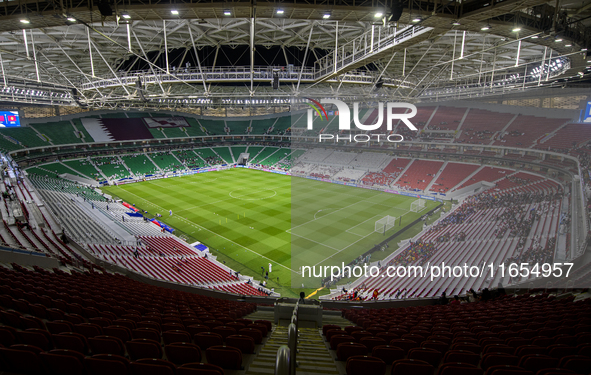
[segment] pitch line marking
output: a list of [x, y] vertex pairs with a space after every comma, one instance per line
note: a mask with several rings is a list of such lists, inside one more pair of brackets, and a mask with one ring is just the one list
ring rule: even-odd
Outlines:
[[[295, 272], [290, 268], [279, 263], [274, 260], [269, 258], [254, 251], [219, 234], [199, 225], [192, 222], [184, 218], [179, 216], [175, 216], [176, 218], [181, 220], [192, 226], [201, 230], [204, 230], [213, 234], [217, 235], [223, 239], [236, 245], [257, 255], [262, 258], [267, 259], [267, 260], [276, 264], [281, 267], [285, 268], [291, 272]], [[138, 196], [134, 193], [130, 192], [129, 193], [150, 204], [158, 208], [163, 209], [163, 208], [155, 204], [150, 202], [145, 199]]]

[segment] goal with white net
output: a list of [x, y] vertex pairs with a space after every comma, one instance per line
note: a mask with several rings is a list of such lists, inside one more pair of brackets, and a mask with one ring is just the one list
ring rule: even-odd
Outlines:
[[388, 230], [394, 227], [396, 222], [397, 217], [389, 216], [389, 215], [380, 219], [375, 222], [375, 232], [381, 233], [385, 233]]
[[424, 208], [425, 210], [425, 200], [424, 200], [420, 198], [418, 200], [411, 202], [410, 209], [410, 211], [415, 212], [421, 212]]

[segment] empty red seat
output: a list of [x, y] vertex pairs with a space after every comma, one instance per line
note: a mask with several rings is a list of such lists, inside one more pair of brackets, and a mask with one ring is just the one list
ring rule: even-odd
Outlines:
[[88, 338], [88, 343], [92, 354], [110, 354], [123, 356], [125, 352], [125, 348], [122, 341], [119, 338], [111, 336], [102, 335], [99, 336]]
[[370, 356], [352, 356], [347, 359], [346, 366], [346, 371], [347, 375], [363, 375], [368, 374], [377, 375], [381, 375], [385, 374], [386, 368], [386, 363], [379, 358]]
[[504, 353], [513, 355], [515, 351], [515, 349], [507, 345], [503, 344], [490, 344], [486, 346], [485, 346], [483, 350], [483, 354], [492, 353]]
[[174, 330], [172, 331], [166, 331], [162, 333], [162, 337], [165, 344], [170, 344], [174, 342], [191, 342], [191, 338], [188, 332], [179, 330]]
[[132, 360], [136, 360], [146, 358], [162, 358], [162, 350], [159, 342], [153, 340], [147, 339], [134, 339], [127, 342], [126, 346], [129, 356]]
[[533, 375], [533, 372], [524, 369], [518, 366], [506, 365], [498, 365], [487, 368], [486, 375]]
[[392, 364], [391, 375], [433, 375], [434, 371], [434, 367], [426, 362], [420, 360], [408, 359], [402, 359], [396, 361]]
[[231, 335], [226, 338], [226, 345], [234, 347], [240, 349], [243, 354], [255, 354], [255, 343], [253, 338], [249, 336], [243, 335]]
[[67, 350], [52, 350], [54, 351], [40, 353], [41, 360], [51, 374], [68, 375], [82, 375], [84, 371], [83, 361], [84, 359], [84, 355], [73, 351], [68, 352]]
[[338, 335], [342, 335], [347, 333], [339, 328], [337, 329], [331, 329], [327, 331], [326, 330], [325, 337], [327, 342], [330, 342], [330, 340], [333, 336]]
[[473, 365], [462, 363], [443, 363], [439, 369], [438, 375], [483, 375], [483, 370]]
[[443, 356], [441, 352], [434, 349], [426, 348], [412, 348], [408, 353], [408, 358], [413, 359], [422, 360], [430, 364], [436, 368], [438, 367], [441, 360]]
[[349, 357], [357, 355], [367, 355], [368, 352], [367, 347], [359, 343], [351, 342], [341, 342], [337, 347], [336, 351], [337, 359], [341, 361], [346, 361]]
[[364, 337], [370, 337], [374, 336], [370, 333], [366, 331], [355, 331], [349, 336], [352, 336], [356, 342], [360, 342], [360, 340]]
[[218, 345], [209, 347], [206, 351], [207, 362], [213, 364], [225, 369], [238, 370], [242, 369], [242, 355], [239, 349], [227, 346], [222, 346]]
[[132, 335], [133, 339], [138, 339], [143, 338], [153, 340], [159, 342], [160, 342], [161, 337], [160, 335], [160, 331], [159, 331], [155, 329], [146, 327], [141, 327], [143, 328], [137, 328], [133, 330], [132, 331]]
[[28, 350], [21, 350], [13, 348], [0, 348], [0, 358], [2, 358], [2, 362], [6, 364], [8, 371], [25, 374], [37, 375], [43, 373], [43, 366], [39, 357], [39, 354]]
[[480, 360], [480, 355], [472, 352], [460, 350], [450, 350], [445, 354], [444, 359], [444, 363], [457, 362], [472, 364], [472, 365], [477, 366]]
[[104, 354], [100, 354], [87, 357], [84, 360], [85, 367], [89, 375], [128, 375], [129, 369], [129, 361], [124, 357], [116, 355]]
[[[214, 327], [212, 330], [212, 332], [220, 334], [225, 341], [226, 337], [231, 335], [236, 334], [236, 330], [234, 328], [226, 326], [217, 326], [219, 327]], [[256, 330], [256, 327], [252, 327], [255, 328]]]
[[183, 342], [181, 343], [176, 342], [165, 346], [165, 350], [168, 360], [172, 362], [176, 365], [182, 365], [188, 363], [197, 362], [201, 361], [201, 357], [202, 357], [200, 348], [195, 344]]
[[52, 334], [55, 334], [65, 332], [69, 332], [74, 331], [74, 327], [72, 323], [65, 321], [55, 320], [57, 321], [47, 321], [46, 323], [46, 327], [48, 331]]
[[478, 344], [467, 342], [463, 341], [465, 342], [458, 342], [453, 344], [451, 348], [451, 350], [460, 350], [469, 351], [478, 354], [480, 354], [482, 349]]
[[103, 331], [104, 335], [113, 336], [119, 338], [122, 342], [126, 342], [132, 339], [131, 329], [123, 326], [114, 325], [103, 328]]
[[212, 330], [209, 327], [201, 324], [195, 324], [186, 327], [186, 331], [188, 331], [191, 336], [193, 336], [198, 333], [205, 332], [209, 332]]
[[403, 339], [395, 339], [390, 341], [389, 345], [392, 346], [398, 347], [402, 349], [407, 353], [411, 349], [418, 347], [420, 345], [416, 342], [411, 340]]
[[263, 337], [266, 337], [268, 332], [267, 326], [264, 324], [255, 323], [248, 325], [247, 328], [251, 328], [260, 330]]
[[44, 350], [50, 350], [52, 347], [50, 335], [48, 331], [33, 328], [29, 328], [23, 331], [17, 331], [16, 334], [18, 342], [22, 344], [26, 344], [35, 346], [40, 348]]
[[79, 352], [84, 354], [88, 354], [88, 346], [87, 339], [82, 335], [78, 333], [74, 332], [63, 332], [65, 333], [51, 335], [54, 343], [54, 344], [57, 349], [67, 349]]
[[522, 356], [519, 362], [518, 366], [519, 366], [534, 373], [542, 369], [549, 368], [557, 367], [559, 362], [558, 359], [546, 355], [536, 354], [527, 354]]
[[219, 346], [223, 344], [223, 339], [221, 335], [216, 333], [210, 332], [202, 332], [204, 333], [199, 333], [194, 336], [194, 341], [202, 350], [206, 350], [208, 348], [212, 346]]
[[271, 321], [265, 320], [256, 320], [252, 323], [259, 324], [261, 324], [266, 326], [267, 330], [267, 332], [271, 332], [272, 330], [272, 325]]
[[263, 338], [262, 334], [259, 330], [246, 327], [248, 328], [239, 329], [238, 334], [244, 335], [252, 337], [257, 345], [261, 343]]
[[517, 365], [519, 362], [519, 357], [512, 355], [504, 353], [488, 353], [483, 355], [481, 363], [481, 368], [485, 370], [492, 366], [505, 365]]
[[405, 358], [405, 354], [404, 350], [400, 349], [400, 348], [387, 345], [381, 345], [379, 346], [375, 346], [372, 351], [372, 356], [382, 359], [386, 364], [386, 365], [390, 365], [396, 360]]
[[336, 334], [338, 335], [333, 335], [331, 338], [330, 345], [330, 349], [335, 350], [336, 350], [339, 344], [345, 342], [351, 342], [356, 340], [352, 337], [352, 336], [344, 334]]
[[322, 330], [322, 334], [326, 336], [327, 331], [334, 329], [338, 330], [342, 330], [340, 326], [339, 325], [329, 324], [325, 324], [327, 325], [323, 325]]
[[571, 355], [563, 357], [560, 361], [560, 365], [559, 367], [574, 371], [579, 374], [589, 374], [591, 367], [591, 358], [579, 355]]
[[87, 338], [98, 336], [103, 334], [103, 330], [102, 327], [97, 324], [93, 323], [82, 323], [74, 325], [74, 330], [79, 333], [83, 335]]
[[376, 337], [363, 337], [359, 342], [367, 347], [369, 352], [371, 352], [375, 346], [384, 345], [388, 344], [387, 343], [384, 339]]
[[168, 361], [160, 359], [149, 358], [144, 358], [130, 363], [131, 375], [175, 375], [176, 371], [176, 366], [172, 363]]
[[198, 363], [187, 363], [177, 368], [177, 375], [224, 375], [224, 370], [220, 367], [212, 364]]

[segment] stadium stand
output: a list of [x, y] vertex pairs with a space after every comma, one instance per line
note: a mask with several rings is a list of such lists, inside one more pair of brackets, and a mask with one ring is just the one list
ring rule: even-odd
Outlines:
[[410, 190], [424, 190], [436, 175], [444, 163], [442, 162], [423, 160], [419, 160], [415, 159], [404, 173], [401, 174], [395, 184], [399, 188]]
[[449, 162], [451, 163], [447, 163], [445, 167], [439, 176], [435, 181], [429, 190], [444, 193], [450, 190], [469, 176], [479, 168], [479, 166], [475, 165], [457, 163], [453, 163]]
[[142, 154], [127, 155], [121, 156], [121, 159], [130, 171], [137, 177], [154, 174], [159, 172], [159, 168], [154, 163], [147, 155], [142, 153]]
[[33, 128], [42, 135], [46, 136], [49, 141], [53, 144], [63, 144], [82, 143], [81, 139], [76, 134], [75, 129], [70, 121], [62, 121], [56, 123], [36, 124], [32, 124], [32, 128]]
[[497, 139], [493, 144], [498, 145], [526, 148], [531, 146], [542, 137], [555, 130], [569, 121], [569, 119], [556, 119], [522, 115], [518, 115], [511, 123], [508, 127], [498, 134]]
[[499, 132], [504, 129], [515, 116], [516, 115], [500, 113], [479, 109], [471, 108], [468, 113], [461, 128], [461, 133], [459, 133], [455, 140], [456, 143], [481, 144], [489, 144], [491, 139]]

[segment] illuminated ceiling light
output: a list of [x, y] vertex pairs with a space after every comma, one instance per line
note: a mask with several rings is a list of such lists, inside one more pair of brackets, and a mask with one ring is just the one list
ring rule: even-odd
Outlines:
[[517, 26], [513, 28], [512, 31], [513, 32], [517, 32], [521, 31], [521, 28]]
[[27, 19], [20, 19], [20, 22], [24, 24], [28, 24], [31, 22]]
[[332, 16], [331, 15], [330, 13], [326, 13], [323, 15], [323, 19], [328, 19]]
[[571, 44], [566, 44], [565, 47], [570, 47], [573, 45]]
[[179, 14], [178, 10], [171, 10], [171, 14], [174, 15], [179, 15]]
[[412, 21], [413, 23], [417, 23], [421, 21], [422, 19], [420, 17], [416, 17], [412, 19]]
[[538, 37], [539, 36], [535, 35], [530, 38], [532, 39], [537, 39]]
[[556, 41], [554, 42], [561, 42], [564, 40], [560, 38], [558, 38], [554, 40]]
[[76, 22], [76, 19], [72, 17], [67, 17], [67, 21], [72, 22]]
[[490, 28], [490, 25], [486, 25], [482, 27], [481, 26], [481, 31], [486, 31], [490, 30], [491, 26]]
[[383, 12], [379, 12], [379, 11], [375, 13], [374, 16], [376, 18], [381, 18], [383, 16]]
[[454, 26], [460, 26], [461, 25], [459, 21], [453, 21], [452, 24]]
[[226, 16], [231, 16], [231, 11], [229, 10], [224, 10], [224, 13], [222, 13]]
[[126, 19], [130, 19], [132, 17], [127, 13], [122, 13], [122, 18]]
[[280, 9], [279, 8], [276, 12], [276, 14], [280, 15], [284, 14], [284, 10]]

